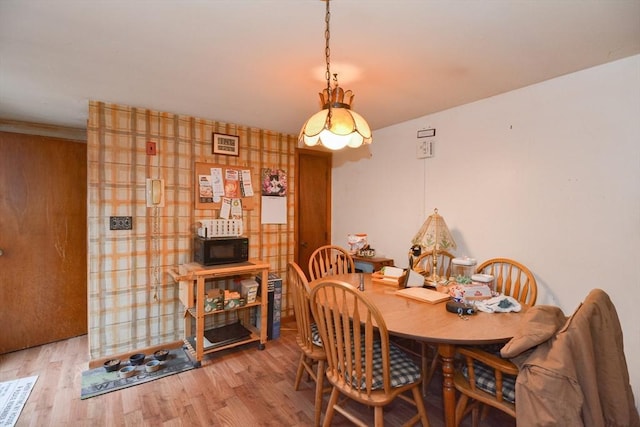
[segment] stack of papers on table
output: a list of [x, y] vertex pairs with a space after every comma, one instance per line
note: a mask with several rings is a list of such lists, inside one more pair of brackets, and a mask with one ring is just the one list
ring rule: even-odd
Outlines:
[[443, 293], [433, 290], [425, 288], [411, 287], [413, 288], [407, 288], [396, 291], [396, 295], [418, 300], [434, 304], [441, 302], [446, 301], [451, 297], [447, 294]]

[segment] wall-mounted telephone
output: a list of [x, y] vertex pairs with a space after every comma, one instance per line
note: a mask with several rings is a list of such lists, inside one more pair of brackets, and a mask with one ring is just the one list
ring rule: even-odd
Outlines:
[[164, 207], [164, 179], [146, 179], [146, 197], [147, 207]]

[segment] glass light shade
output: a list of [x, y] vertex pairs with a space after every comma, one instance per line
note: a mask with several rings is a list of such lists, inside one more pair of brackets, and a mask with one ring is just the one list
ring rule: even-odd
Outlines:
[[330, 124], [328, 121], [329, 108], [326, 108], [312, 115], [303, 126], [299, 136], [299, 141], [308, 146], [312, 146], [320, 144], [332, 150], [338, 150], [348, 146], [352, 148], [356, 148], [362, 145], [371, 143], [372, 139], [371, 131], [369, 126], [365, 119], [357, 113], [347, 108], [337, 107], [332, 107], [331, 112], [332, 115]]

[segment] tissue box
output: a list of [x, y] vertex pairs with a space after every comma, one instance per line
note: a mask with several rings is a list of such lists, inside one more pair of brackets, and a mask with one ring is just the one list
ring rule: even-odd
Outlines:
[[219, 304], [220, 306], [224, 305], [224, 292], [220, 289], [213, 289], [206, 292], [205, 296], [204, 307], [204, 312], [209, 312], [217, 310]]
[[241, 281], [240, 285], [241, 285], [240, 293], [245, 300], [247, 304], [250, 303], [254, 303], [256, 300], [257, 292], [259, 285], [255, 280], [251, 279], [246, 279]]
[[225, 310], [238, 308], [239, 306], [240, 293], [238, 292], [226, 290], [224, 292], [224, 308]]

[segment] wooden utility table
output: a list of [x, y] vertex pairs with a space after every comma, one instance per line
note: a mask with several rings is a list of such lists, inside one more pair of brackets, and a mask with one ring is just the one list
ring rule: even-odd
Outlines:
[[[250, 260], [241, 263], [212, 266], [205, 266], [195, 263], [186, 264], [179, 266], [178, 270], [169, 272], [179, 285], [179, 293], [180, 299], [185, 308], [185, 343], [193, 350], [196, 361], [199, 365], [205, 354], [256, 341], [259, 341], [259, 348], [263, 350], [267, 340], [268, 280], [269, 263], [258, 260]], [[236, 341], [230, 344], [211, 348], [204, 348], [205, 316], [223, 314], [231, 310], [216, 310], [205, 312], [205, 279], [222, 279], [240, 276], [254, 275], [261, 274], [261, 280], [260, 293], [255, 302], [231, 309], [245, 312], [248, 321], [248, 309], [260, 306], [260, 329], [245, 321], [244, 326], [252, 332], [248, 338]], [[195, 318], [196, 330], [192, 337], [191, 318]]]
[[[520, 313], [487, 313], [479, 312], [464, 320], [457, 315], [446, 311], [445, 302], [433, 304], [395, 295], [396, 287], [373, 282], [370, 274], [364, 274], [365, 282], [365, 293], [376, 305], [384, 318], [389, 334], [437, 344], [439, 354], [442, 359], [444, 416], [447, 427], [453, 427], [455, 423], [455, 389], [453, 383], [454, 368], [453, 359], [457, 345], [475, 345], [499, 343], [505, 343], [515, 335], [525, 311], [525, 305]], [[319, 279], [310, 283], [311, 287], [323, 280], [335, 280], [347, 282], [357, 287], [359, 283], [360, 273], [336, 275]]]

